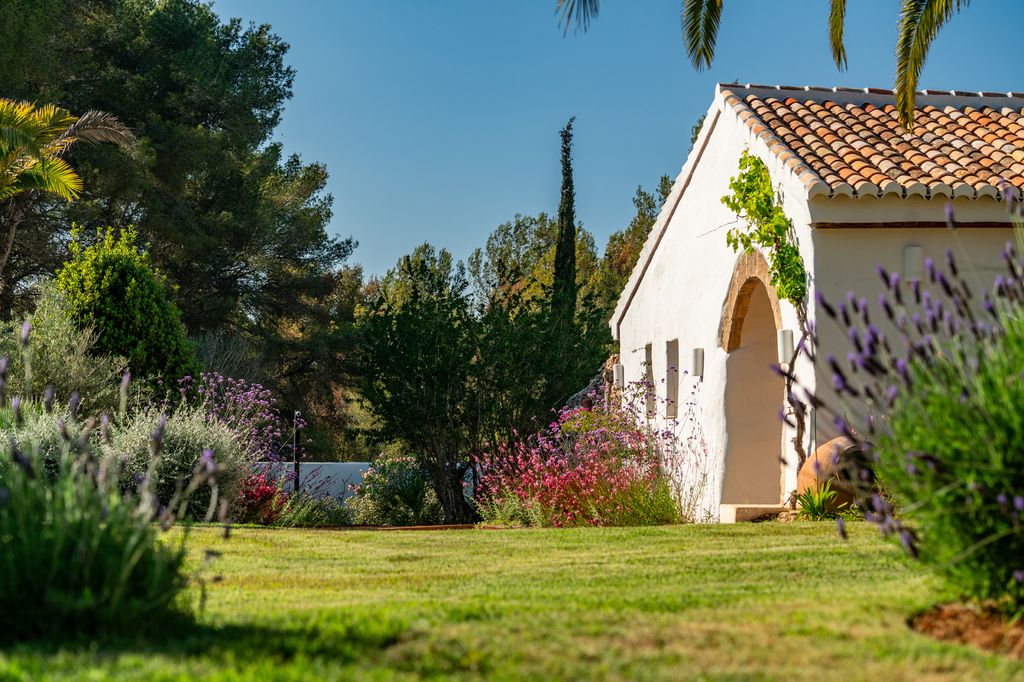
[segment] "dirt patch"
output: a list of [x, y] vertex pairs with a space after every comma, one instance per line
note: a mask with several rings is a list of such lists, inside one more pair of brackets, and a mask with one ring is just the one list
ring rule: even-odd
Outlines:
[[943, 641], [968, 644], [984, 650], [1005, 655], [1011, 658], [1024, 660], [1024, 622], [1011, 622], [1001, 613], [993, 607], [973, 607], [962, 604], [947, 604], [938, 606], [917, 616], [910, 621], [911, 628], [917, 631]]

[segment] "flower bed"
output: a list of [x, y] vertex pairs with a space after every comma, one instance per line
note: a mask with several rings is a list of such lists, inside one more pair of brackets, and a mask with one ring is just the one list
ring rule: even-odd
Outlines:
[[483, 456], [478, 463], [481, 474], [477, 500], [484, 521], [512, 525], [551, 526], [604, 526], [649, 525], [681, 522], [680, 508], [668, 479], [661, 470], [663, 441], [660, 436], [636, 421], [629, 410], [579, 407], [562, 409], [554, 422], [542, 432]]

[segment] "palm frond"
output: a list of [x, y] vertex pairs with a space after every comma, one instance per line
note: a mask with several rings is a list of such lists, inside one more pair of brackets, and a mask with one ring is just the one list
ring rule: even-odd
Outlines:
[[591, 20], [597, 18], [600, 0], [557, 0], [555, 12], [559, 15], [559, 25], [563, 26], [563, 32], [568, 33], [570, 24], [575, 23], [575, 30], [588, 31]]
[[28, 125], [31, 120], [34, 107], [30, 103], [24, 102], [20, 102], [4, 98], [0, 100], [0, 127], [24, 127]]
[[8, 154], [18, 150], [23, 150], [31, 154], [37, 155], [41, 154], [41, 146], [46, 143], [33, 130], [26, 126], [5, 126], [0, 123], [0, 154]]
[[117, 144], [123, 147], [132, 147], [136, 141], [134, 135], [111, 114], [99, 111], [90, 111], [81, 117], [76, 117], [69, 112], [51, 104], [37, 105], [0, 98], [0, 202], [22, 192], [39, 191], [54, 194], [70, 201], [78, 197], [82, 190], [82, 180], [63, 157], [72, 145], [80, 141]]
[[54, 137], [59, 135], [76, 121], [75, 117], [67, 111], [51, 104], [37, 105], [31, 116], [34, 128], [43, 136]]
[[896, 55], [897, 68], [896, 79], [896, 96], [898, 113], [901, 124], [907, 131], [912, 130], [918, 81], [930, 47], [941, 29], [957, 11], [969, 4], [970, 0], [903, 0], [899, 19]]
[[829, 39], [834, 61], [838, 69], [842, 70], [847, 67], [847, 57], [844, 42], [844, 35], [846, 4], [846, 0], [831, 0], [830, 5], [829, 20], [828, 18]]
[[132, 148], [137, 141], [131, 130], [120, 122], [114, 115], [104, 111], [90, 110], [81, 116], [62, 133], [61, 137], [68, 137], [77, 140], [97, 144], [105, 143], [114, 144], [124, 148]]
[[19, 174], [13, 185], [14, 193], [36, 190], [53, 194], [69, 201], [73, 200], [79, 196], [83, 188], [82, 180], [74, 170], [65, 160], [58, 158], [44, 158], [30, 168]]
[[694, 67], [698, 70], [710, 68], [714, 55], [722, 8], [722, 0], [684, 0], [682, 15], [682, 29], [688, 55]]

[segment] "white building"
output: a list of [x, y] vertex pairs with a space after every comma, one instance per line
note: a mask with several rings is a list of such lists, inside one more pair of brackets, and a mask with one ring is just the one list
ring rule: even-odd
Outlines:
[[[914, 134], [904, 133], [897, 122], [893, 95], [889, 90], [719, 85], [698, 137], [650, 235], [609, 324], [619, 344], [626, 382], [640, 381], [648, 370], [660, 397], [683, 403], [692, 395], [692, 423], [685, 427], [705, 443], [673, 467], [699, 517], [711, 520], [732, 518], [736, 505], [780, 505], [797, 486], [793, 433], [778, 418], [785, 403], [782, 379], [769, 369], [777, 359], [777, 332], [798, 329], [796, 312], [788, 302], [779, 300], [769, 283], [766, 261], [760, 254], [735, 254], [724, 237], [737, 218], [721, 201], [744, 149], [763, 160], [782, 195], [784, 212], [793, 221], [798, 245], [810, 278], [809, 320], [818, 318], [813, 293], [817, 289], [832, 300], [843, 300], [850, 289], [874, 302], [882, 288], [877, 266], [898, 272], [919, 267], [924, 254], [940, 260], [954, 240], [946, 224], [946, 204], [952, 204], [960, 229], [957, 233], [982, 281], [990, 282], [1003, 267], [1001, 251], [1012, 234], [1001, 191], [1002, 181], [1024, 189], [1024, 93], [923, 92], [918, 95]], [[833, 325], [819, 324], [822, 348], [847, 349]], [[830, 423], [820, 417], [807, 434], [811, 447], [831, 438]], [[692, 376], [693, 349], [703, 350], [703, 378]], [[807, 365], [795, 368], [804, 385], [816, 383]]]

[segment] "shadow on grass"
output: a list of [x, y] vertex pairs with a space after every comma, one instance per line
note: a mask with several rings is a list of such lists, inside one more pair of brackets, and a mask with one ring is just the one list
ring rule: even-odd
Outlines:
[[331, 612], [283, 619], [279, 624], [251, 623], [217, 625], [201, 623], [185, 615], [162, 620], [158, 623], [141, 624], [131, 632], [115, 634], [79, 634], [8, 641], [0, 639], [0, 653], [45, 658], [59, 653], [83, 655], [94, 660], [111, 659], [123, 654], [135, 654], [181, 658], [200, 658], [213, 661], [263, 661], [287, 662], [297, 658], [326, 658], [341, 664], [352, 662], [397, 643], [409, 629], [404, 621], [386, 618], [373, 619], [352, 617], [343, 613]]

